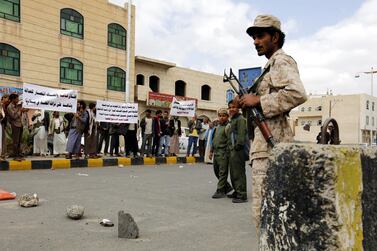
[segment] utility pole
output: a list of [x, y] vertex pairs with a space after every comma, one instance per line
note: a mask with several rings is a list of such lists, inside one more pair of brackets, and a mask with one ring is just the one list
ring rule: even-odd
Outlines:
[[128, 8], [127, 6], [128, 17], [127, 22], [128, 20], [128, 26], [126, 36], [126, 50], [127, 54], [126, 59], [127, 66], [126, 73], [126, 77], [125, 96], [125, 102], [128, 103], [130, 102], [130, 68], [131, 62], [130, 64], [131, 58], [131, 37], [132, 31], [131, 33], [132, 21], [132, 0], [128, 0]]

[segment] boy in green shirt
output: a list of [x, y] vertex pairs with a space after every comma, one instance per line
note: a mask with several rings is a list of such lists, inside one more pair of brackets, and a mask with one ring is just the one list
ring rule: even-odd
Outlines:
[[212, 144], [209, 157], [211, 160], [214, 156], [213, 165], [215, 174], [218, 179], [217, 189], [212, 198], [215, 199], [222, 198], [226, 197], [226, 194], [233, 190], [231, 186], [227, 181], [228, 175], [229, 156], [228, 145], [229, 126], [228, 121], [229, 117], [228, 112], [226, 108], [221, 108], [223, 109], [219, 109], [218, 114], [219, 125], [215, 129], [213, 136]]

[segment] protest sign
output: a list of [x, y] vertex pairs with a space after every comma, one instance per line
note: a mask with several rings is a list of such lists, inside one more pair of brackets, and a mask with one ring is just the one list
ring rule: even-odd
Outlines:
[[174, 97], [173, 100], [171, 107], [170, 115], [175, 116], [189, 117], [193, 117], [195, 115], [196, 107], [196, 102], [195, 100], [177, 101]]
[[138, 123], [138, 103], [124, 103], [105, 101], [97, 100], [96, 109], [96, 121], [102, 122], [121, 123]]
[[35, 85], [24, 83], [23, 86], [23, 102], [22, 107], [26, 108], [35, 109], [41, 109], [54, 111], [67, 112], [77, 112], [77, 90], [64, 90], [56, 89]]
[[21, 100], [22, 98], [23, 90], [22, 88], [12, 87], [0, 86], [0, 98], [5, 94], [12, 94], [14, 93], [19, 95]]

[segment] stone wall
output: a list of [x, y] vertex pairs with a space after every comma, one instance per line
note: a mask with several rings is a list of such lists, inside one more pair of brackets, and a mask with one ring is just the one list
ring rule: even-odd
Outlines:
[[376, 200], [377, 196], [377, 148], [368, 149], [355, 147], [307, 145], [279, 144], [274, 150], [271, 160], [271, 165], [268, 171], [266, 183], [265, 197], [262, 207], [262, 214], [260, 244], [260, 250], [373, 250], [377, 245], [377, 204]]

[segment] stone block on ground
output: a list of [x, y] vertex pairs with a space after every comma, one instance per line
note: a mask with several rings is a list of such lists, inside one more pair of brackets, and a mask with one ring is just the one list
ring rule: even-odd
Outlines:
[[35, 207], [39, 205], [39, 199], [37, 194], [36, 193], [32, 194], [31, 193], [29, 194], [25, 194], [21, 195], [18, 199], [18, 202], [21, 207]]
[[71, 219], [77, 220], [81, 218], [84, 214], [85, 207], [78, 205], [73, 205], [68, 207], [67, 206], [66, 213], [67, 217]]
[[127, 213], [124, 213], [124, 211], [119, 211], [118, 214], [118, 237], [120, 238], [135, 239], [139, 237], [139, 229], [136, 223], [131, 215]]
[[261, 211], [260, 250], [373, 250], [377, 245], [377, 148], [365, 148], [341, 146], [315, 145], [279, 144], [273, 151], [265, 185], [264, 198]]

